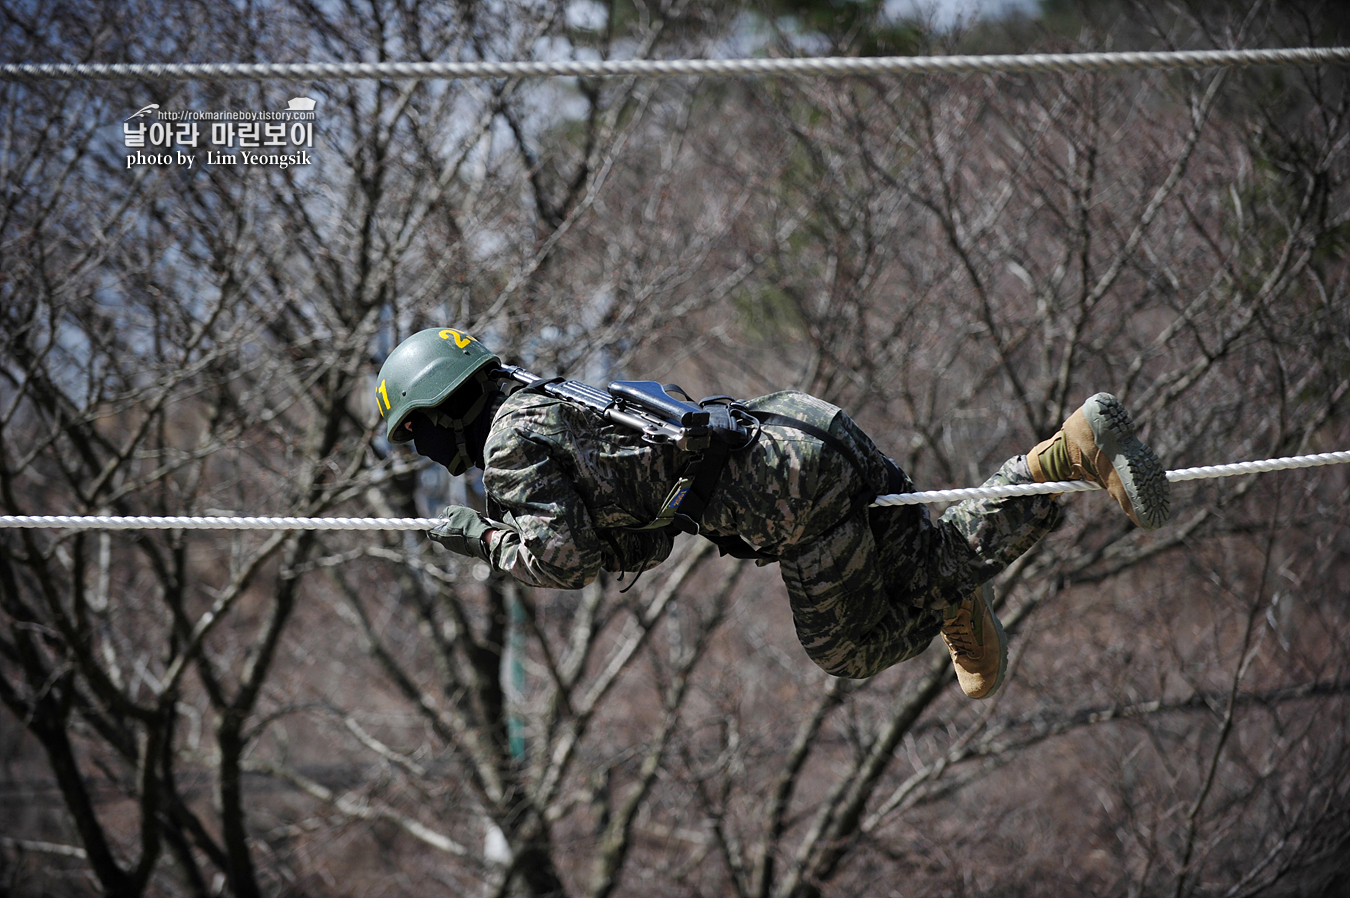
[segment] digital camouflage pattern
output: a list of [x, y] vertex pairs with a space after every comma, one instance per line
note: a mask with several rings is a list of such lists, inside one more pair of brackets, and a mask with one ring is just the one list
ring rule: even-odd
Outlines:
[[[826, 431], [852, 450], [858, 465], [814, 436], [789, 426], [769, 424], [749, 448], [733, 454], [702, 520], [703, 529], [719, 536], [736, 536], [780, 561], [797, 633], [809, 656], [826, 671], [837, 676], [866, 677], [922, 651], [941, 628], [942, 612], [1026, 551], [1058, 521], [1058, 505], [1047, 495], [961, 502], [933, 522], [926, 506], [866, 507], [876, 494], [914, 489], [903, 473], [898, 491], [891, 479], [893, 467], [862, 430], [839, 408], [800, 392], [780, 392], [746, 402], [751, 411], [782, 414]], [[637, 433], [605, 421], [581, 406], [532, 392], [518, 392], [504, 402], [494, 419], [486, 445], [483, 480], [491, 517], [506, 523], [492, 537], [488, 558], [494, 567], [529, 585], [571, 589], [588, 584], [600, 571], [642, 571], [668, 557], [673, 539], [661, 531], [632, 531], [654, 519], [686, 459], [676, 448], [645, 443]], [[1021, 457], [1009, 461], [988, 484], [1030, 482], [1030, 473]]]
[[483, 484], [488, 497], [488, 516], [509, 525], [494, 535], [488, 550], [492, 566], [529, 585], [569, 589], [579, 588], [594, 579], [599, 571], [641, 571], [664, 561], [673, 546], [671, 537], [659, 531], [637, 532], [624, 529], [643, 525], [654, 518], [677, 476], [683, 460], [676, 449], [645, 443], [638, 432], [610, 423], [580, 405], [532, 392], [518, 392], [506, 399], [494, 418], [485, 446]]
[[[869, 508], [780, 560], [780, 569], [788, 590], [796, 632], [811, 659], [826, 671], [837, 676], [865, 677], [920, 654], [943, 627], [943, 609], [956, 604], [981, 584], [993, 578], [1055, 526], [1060, 516], [1060, 506], [1047, 495], [964, 501], [951, 507], [935, 522], [924, 505]], [[992, 486], [1033, 481], [1022, 457], [1009, 460], [985, 485]], [[914, 490], [906, 476], [901, 492]]]

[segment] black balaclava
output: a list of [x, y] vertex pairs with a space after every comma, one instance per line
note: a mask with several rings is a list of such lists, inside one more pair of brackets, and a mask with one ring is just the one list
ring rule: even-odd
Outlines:
[[485, 444], [493, 417], [505, 397], [489, 382], [480, 390], [460, 390], [433, 409], [417, 410], [410, 417], [416, 452], [446, 467], [452, 475], [461, 475], [471, 466], [483, 467]]

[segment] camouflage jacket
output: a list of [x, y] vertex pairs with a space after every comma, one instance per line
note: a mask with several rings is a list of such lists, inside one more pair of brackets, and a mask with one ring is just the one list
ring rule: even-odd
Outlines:
[[[508, 525], [495, 532], [488, 548], [492, 566], [529, 585], [576, 589], [591, 581], [599, 571], [644, 571], [669, 556], [673, 538], [662, 531], [631, 531], [654, 520], [688, 458], [675, 447], [647, 444], [636, 431], [608, 422], [583, 406], [532, 392], [518, 392], [505, 401], [494, 418], [486, 444], [483, 482], [488, 498], [488, 515]], [[883, 492], [887, 481], [886, 462], [867, 436], [838, 408], [801, 392], [779, 392], [744, 403], [753, 412], [782, 414], [828, 432], [850, 448], [860, 467], [804, 431], [779, 424], [767, 424], [753, 445], [732, 454], [702, 518], [702, 529], [720, 536], [738, 536], [756, 549], [778, 557], [788, 555], [848, 516], [859, 494]]]

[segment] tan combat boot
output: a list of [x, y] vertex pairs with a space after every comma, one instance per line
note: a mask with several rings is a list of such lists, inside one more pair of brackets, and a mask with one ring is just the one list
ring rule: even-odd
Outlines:
[[1157, 529], [1169, 518], [1170, 487], [1165, 471], [1151, 448], [1137, 439], [1129, 413], [1114, 395], [1100, 392], [1087, 400], [1051, 438], [1037, 445], [1027, 456], [1028, 466], [1036, 482], [1093, 481], [1108, 491], [1135, 524], [1146, 529]]
[[941, 635], [951, 655], [960, 686], [967, 696], [973, 699], [981, 699], [992, 695], [1002, 685], [1007, 665], [1008, 643], [1002, 626], [992, 611], [993, 588], [987, 583], [979, 587], [961, 604], [946, 609]]

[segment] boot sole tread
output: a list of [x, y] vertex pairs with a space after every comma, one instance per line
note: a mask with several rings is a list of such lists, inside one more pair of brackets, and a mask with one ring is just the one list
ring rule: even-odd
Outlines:
[[1147, 529], [1156, 529], [1166, 522], [1170, 513], [1170, 487], [1165, 470], [1151, 447], [1137, 439], [1129, 412], [1116, 396], [1108, 393], [1099, 393], [1090, 398], [1083, 408], [1099, 448], [1110, 459], [1120, 478], [1140, 525]]

